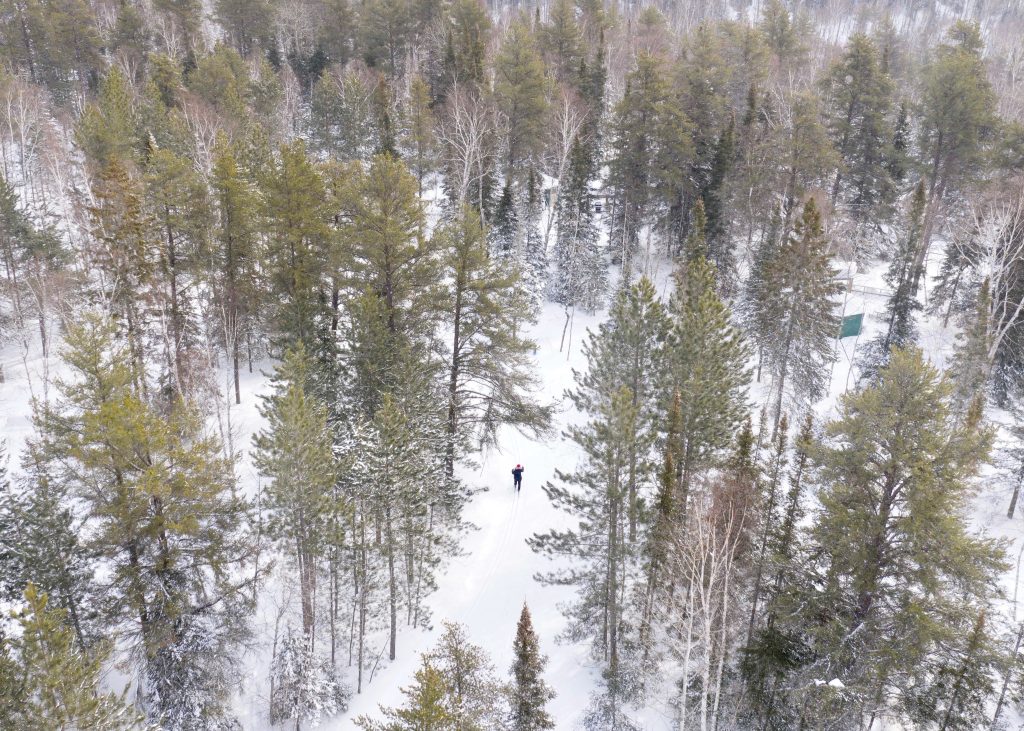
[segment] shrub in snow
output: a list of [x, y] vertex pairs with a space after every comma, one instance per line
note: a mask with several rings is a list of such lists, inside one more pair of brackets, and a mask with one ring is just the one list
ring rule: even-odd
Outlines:
[[316, 726], [323, 717], [335, 715], [347, 709], [349, 690], [340, 684], [329, 661], [318, 656], [311, 646], [309, 639], [305, 634], [295, 634], [289, 626], [284, 640], [272, 663], [270, 717], [271, 723], [277, 724], [288, 720], [307, 721]]

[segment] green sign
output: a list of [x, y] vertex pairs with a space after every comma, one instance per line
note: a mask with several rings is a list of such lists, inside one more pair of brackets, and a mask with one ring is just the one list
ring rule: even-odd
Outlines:
[[864, 316], [863, 312], [858, 314], [850, 315], [843, 317], [840, 334], [840, 339], [853, 336], [858, 336], [861, 332]]

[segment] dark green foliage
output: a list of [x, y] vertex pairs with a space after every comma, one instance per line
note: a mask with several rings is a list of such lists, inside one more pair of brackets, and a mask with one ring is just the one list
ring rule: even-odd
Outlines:
[[507, 180], [524, 180], [526, 171], [536, 167], [544, 141], [545, 126], [548, 122], [548, 83], [543, 62], [536, 48], [535, 40], [528, 26], [521, 20], [512, 24], [495, 61], [495, 96], [508, 128], [507, 153], [505, 175]]
[[[248, 638], [248, 620], [256, 575], [247, 573], [257, 546], [250, 531], [250, 504], [236, 493], [231, 462], [224, 457], [219, 442], [205, 433], [200, 413], [193, 404], [179, 400], [160, 410], [141, 397], [128, 345], [115, 338], [115, 328], [106, 320], [90, 315], [67, 330], [64, 357], [70, 377], [57, 383], [57, 398], [38, 408], [33, 418], [39, 444], [30, 452], [36, 475], [56, 482], [68, 497], [65, 505], [83, 507], [87, 518], [81, 531], [95, 560], [110, 568], [99, 607], [99, 620], [108, 632], [116, 631], [136, 652], [135, 658], [147, 678], [146, 709], [154, 718], [171, 711], [196, 710], [194, 722], [226, 713], [227, 690], [216, 678], [230, 678], [239, 644]], [[202, 698], [185, 698], [197, 685], [177, 681], [205, 666]]]
[[[807, 711], [834, 724], [844, 724], [858, 714], [857, 696], [885, 703], [896, 717], [920, 721], [915, 705], [922, 694], [939, 693], [948, 705], [950, 694], [938, 688], [944, 682], [950, 691], [960, 670], [977, 661], [977, 640], [970, 640], [978, 615], [963, 610], [988, 595], [1003, 564], [1000, 546], [970, 533], [965, 515], [972, 482], [991, 445], [992, 431], [980, 423], [980, 409], [972, 408], [964, 419], [956, 417], [950, 408], [951, 386], [914, 350], [896, 351], [873, 385], [843, 399], [841, 416], [826, 427], [825, 441], [812, 450], [821, 505], [809, 538], [810, 574], [796, 614], [785, 621], [786, 632], [802, 626], [813, 657], [840, 671], [848, 692], [822, 706], [823, 697], [814, 696]], [[967, 708], [974, 691], [963, 687], [963, 695], [944, 708]], [[959, 660], [949, 660], [948, 650], [960, 645]]]
[[545, 709], [546, 704], [555, 697], [555, 693], [541, 677], [548, 658], [540, 654], [538, 638], [533, 628], [531, 616], [528, 607], [524, 604], [517, 626], [516, 636], [513, 647], [514, 659], [511, 671], [513, 682], [510, 688], [512, 727], [515, 731], [541, 731], [555, 728], [554, 722]]
[[256, 467], [270, 480], [265, 497], [269, 511], [267, 527], [271, 537], [279, 542], [283, 550], [291, 559], [298, 578], [302, 607], [302, 629], [311, 644], [315, 621], [314, 599], [322, 561], [328, 542], [327, 531], [334, 511], [344, 511], [344, 506], [333, 502], [331, 489], [337, 478], [337, 468], [333, 459], [331, 434], [328, 429], [326, 411], [322, 405], [311, 399], [308, 390], [312, 365], [300, 341], [295, 349], [286, 351], [282, 364], [275, 373], [275, 393], [264, 398], [261, 413], [268, 425], [254, 439]]
[[776, 425], [781, 417], [785, 397], [791, 392], [797, 404], [811, 404], [824, 393], [827, 366], [833, 357], [832, 344], [840, 325], [835, 301], [840, 289], [830, 262], [820, 214], [814, 200], [809, 199], [794, 230], [765, 263], [762, 275], [765, 299], [757, 304], [751, 324], [753, 338], [759, 345], [766, 363], [772, 372], [775, 404], [773, 420]]
[[546, 433], [551, 415], [551, 406], [538, 404], [535, 399], [538, 383], [531, 373], [531, 353], [536, 344], [520, 335], [530, 318], [528, 293], [519, 286], [519, 271], [507, 261], [489, 258], [485, 236], [476, 211], [466, 208], [458, 219], [436, 233], [442, 253], [444, 270], [451, 283], [446, 303], [447, 319], [452, 328], [452, 338], [446, 365], [448, 373], [448, 440], [446, 462], [449, 478], [453, 474], [455, 463], [469, 449], [496, 445], [499, 427], [511, 426], [536, 435]]
[[26, 74], [35, 83], [45, 86], [62, 105], [81, 98], [88, 88], [94, 88], [104, 66], [102, 54], [103, 40], [98, 28], [96, 15], [86, 0], [16, 0], [7, 4], [0, 14], [0, 53], [9, 68]]
[[554, 256], [556, 268], [552, 285], [552, 299], [568, 309], [578, 307], [585, 311], [594, 311], [599, 307], [607, 287], [607, 274], [604, 255], [599, 242], [599, 233], [594, 217], [590, 183], [595, 172], [593, 150], [578, 139], [574, 141], [570, 155], [569, 170], [561, 183], [558, 199], [558, 218]]
[[[272, 37], [270, 32], [274, 24], [275, 0], [216, 0], [214, 9], [216, 18], [226, 30], [235, 48], [241, 55], [246, 56], [257, 46], [268, 47]], [[198, 16], [197, 9], [191, 12]]]
[[877, 49], [870, 39], [857, 33], [848, 42], [846, 52], [830, 69], [823, 83], [826, 102], [826, 116], [829, 135], [843, 164], [832, 185], [833, 201], [841, 200], [852, 208], [851, 215], [858, 220], [871, 218], [883, 212], [880, 208], [892, 198], [892, 184], [886, 164], [889, 160], [889, 146], [893, 133], [889, 127], [892, 90], [891, 82], [882, 67]]
[[[914, 319], [916, 312], [922, 308], [914, 291], [915, 275], [915, 261], [918, 249], [921, 245], [925, 210], [925, 198], [923, 180], [915, 190], [904, 225], [900, 230], [885, 279], [892, 292], [886, 305], [884, 329], [870, 345], [866, 362], [865, 374], [871, 378], [888, 360], [890, 351], [895, 348], [905, 349], [916, 344], [917, 330]], [[942, 297], [941, 285], [933, 296], [937, 299]]]
[[629, 271], [639, 243], [639, 231], [648, 221], [649, 199], [655, 161], [655, 136], [661, 110], [668, 95], [668, 89], [659, 60], [644, 53], [637, 58], [636, 65], [627, 78], [625, 93], [615, 108], [612, 126], [611, 155], [608, 185], [615, 195], [610, 216], [610, 245], [613, 261], [620, 262]]
[[971, 179], [982, 162], [984, 144], [994, 132], [995, 99], [981, 56], [982, 44], [979, 27], [966, 21], [959, 21], [950, 28], [947, 42], [939, 45], [932, 62], [924, 72], [920, 147], [928, 183], [928, 200], [943, 200], [947, 191], [956, 192], [962, 183]]
[[746, 405], [746, 388], [751, 376], [747, 364], [749, 352], [741, 333], [731, 322], [730, 312], [717, 294], [713, 265], [701, 256], [678, 271], [676, 289], [669, 307], [671, 329], [665, 364], [667, 381], [662, 393], [664, 413], [672, 415], [674, 439], [669, 445], [679, 482], [678, 510], [685, 512], [690, 483], [695, 474], [715, 464], [743, 421]]
[[709, 181], [702, 193], [701, 203], [706, 217], [705, 236], [707, 241], [709, 258], [716, 266], [720, 284], [725, 292], [731, 291], [736, 278], [736, 268], [735, 253], [730, 239], [729, 212], [727, 208], [727, 182], [735, 162], [736, 148], [734, 119], [730, 119], [719, 137], [715, 150]]
[[280, 148], [279, 158], [264, 180], [262, 205], [268, 233], [266, 264], [272, 306], [270, 314], [274, 342], [282, 350], [298, 342], [313, 342], [318, 328], [329, 314], [323, 290], [329, 256], [330, 236], [325, 186], [319, 170], [307, 157], [305, 147], [300, 141]]

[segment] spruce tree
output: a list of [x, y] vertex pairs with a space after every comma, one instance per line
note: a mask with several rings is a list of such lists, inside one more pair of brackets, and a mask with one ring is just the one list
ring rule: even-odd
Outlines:
[[513, 646], [514, 658], [511, 671], [514, 680], [510, 688], [512, 719], [512, 728], [516, 731], [538, 731], [555, 728], [555, 724], [545, 709], [548, 702], [556, 695], [542, 678], [547, 658], [540, 653], [538, 638], [533, 628], [531, 615], [525, 602], [517, 626], [516, 636]]
[[346, 694], [334, 676], [334, 668], [314, 651], [306, 632], [294, 633], [289, 625], [271, 664], [270, 722], [276, 724], [294, 719], [297, 730], [305, 720], [316, 726], [324, 716], [332, 716], [346, 709], [347, 701]]
[[679, 269], [676, 288], [669, 306], [671, 328], [666, 355], [666, 378], [663, 408], [669, 419], [671, 439], [668, 443], [676, 476], [676, 484], [673, 502], [675, 513], [685, 519], [691, 484], [696, 474], [715, 465], [740, 425], [746, 409], [746, 389], [750, 376], [747, 366], [748, 350], [741, 333], [732, 325], [729, 310], [717, 295], [713, 265], [701, 256]]
[[639, 245], [639, 231], [649, 222], [650, 192], [653, 172], [656, 132], [660, 111], [669, 91], [660, 62], [649, 54], [641, 54], [626, 80], [625, 93], [614, 109], [608, 184], [614, 197], [609, 218], [610, 247], [614, 261], [621, 262], [625, 270], [630, 271]]
[[559, 82], [568, 84], [574, 82], [584, 54], [584, 49], [581, 31], [575, 15], [575, 8], [572, 0], [555, 0], [548, 10], [547, 22], [542, 25], [538, 32], [541, 47], [549, 61], [556, 78]]
[[310, 397], [307, 389], [312, 365], [302, 344], [287, 353], [274, 375], [275, 393], [264, 397], [261, 413], [268, 425], [254, 438], [256, 467], [271, 480], [267, 488], [266, 502], [269, 513], [268, 530], [288, 556], [297, 575], [301, 605], [302, 629], [308, 643], [313, 647], [316, 615], [315, 598], [326, 546], [327, 529], [332, 511], [341, 510], [343, 506], [331, 504], [332, 488], [337, 476], [333, 455], [332, 436], [328, 428], [325, 408]]
[[886, 165], [889, 142], [892, 136], [888, 121], [892, 102], [891, 82], [882, 67], [878, 50], [869, 38], [861, 34], [856, 34], [849, 39], [845, 54], [831, 66], [823, 84], [826, 101], [826, 118], [830, 138], [843, 163], [832, 184], [832, 199], [837, 202], [842, 197], [853, 209], [852, 215], [860, 221], [880, 212], [879, 206], [886, 203], [891, 196], [892, 184]]
[[847, 700], [829, 708], [811, 706], [807, 711], [834, 725], [861, 715], [857, 697], [869, 698], [895, 720], [913, 718], [915, 697], [942, 679], [939, 675], [916, 672], [938, 660], [948, 645], [969, 636], [975, 617], [965, 616], [962, 607], [986, 597], [1003, 563], [1002, 550], [995, 541], [972, 534], [966, 516], [973, 480], [987, 455], [993, 432], [980, 423], [980, 409], [972, 408], [964, 419], [956, 417], [950, 409], [951, 385], [914, 349], [896, 352], [871, 387], [843, 398], [839, 418], [827, 425], [825, 441], [812, 450], [821, 505], [814, 521], [807, 552], [814, 557], [799, 601], [803, 608], [787, 621], [800, 626], [814, 656], [842, 669]]
[[990, 348], [990, 334], [991, 300], [989, 280], [985, 279], [982, 284], [977, 297], [976, 305], [972, 312], [966, 313], [963, 330], [957, 337], [956, 347], [949, 368], [950, 375], [954, 384], [953, 399], [959, 411], [966, 411], [974, 400], [980, 398], [982, 402], [986, 399], [992, 364], [989, 356]]
[[527, 24], [521, 19], [513, 22], [505, 38], [495, 62], [495, 94], [499, 108], [504, 116], [508, 131], [505, 180], [522, 180], [525, 172], [536, 166], [538, 156], [543, 147], [548, 108], [548, 82], [543, 62], [537, 50], [533, 34]]
[[913, 290], [915, 278], [914, 262], [921, 239], [925, 209], [924, 184], [922, 180], [917, 187], [912, 198], [903, 230], [899, 232], [897, 244], [885, 276], [886, 283], [891, 287], [892, 293], [887, 302], [885, 328], [870, 346], [868, 373], [873, 373], [888, 361], [889, 353], [894, 347], [903, 349], [915, 345], [917, 335], [914, 314], [921, 306]]
[[12, 324], [19, 329], [28, 324], [28, 318], [33, 317], [37, 320], [43, 354], [48, 355], [50, 346], [49, 326], [50, 310], [47, 293], [52, 283], [59, 282], [59, 276], [65, 273], [71, 258], [71, 251], [55, 230], [23, 210], [16, 191], [6, 178], [0, 175], [0, 259], [3, 263], [3, 278], [6, 284], [5, 297], [9, 302], [13, 317], [0, 314], [0, 338], [6, 337], [5, 328]]
[[[972, 627], [940, 652], [936, 659], [918, 672], [933, 676], [935, 681], [924, 685], [924, 691], [916, 698], [910, 715], [917, 724], [932, 724], [940, 731], [964, 731], [986, 726], [989, 721], [989, 702], [994, 693], [995, 671], [999, 664], [999, 653], [995, 646], [987, 608], [964, 607], [966, 613], [977, 611]], [[967, 630], [969, 619], [965, 616], [959, 627]]]
[[791, 392], [798, 404], [812, 404], [824, 393], [826, 367], [833, 357], [832, 342], [839, 332], [839, 319], [835, 312], [835, 299], [840, 289], [829, 259], [828, 244], [822, 226], [821, 216], [813, 199], [809, 199], [795, 228], [788, 238], [774, 253], [764, 270], [764, 291], [777, 293], [762, 302], [754, 320], [752, 336], [758, 341], [773, 376], [773, 433], [781, 417], [786, 396]]
[[728, 206], [729, 183], [736, 160], [736, 139], [735, 120], [730, 118], [718, 139], [712, 163], [710, 176], [699, 203], [704, 210], [706, 218], [705, 226], [708, 249], [708, 258], [715, 264], [719, 280], [719, 285], [723, 292], [729, 293], [733, 290], [736, 277], [736, 257], [730, 237], [730, 212]]
[[29, 582], [48, 595], [50, 608], [63, 611], [79, 648], [87, 652], [102, 636], [103, 624], [99, 616], [99, 595], [103, 592], [93, 577], [96, 567], [90, 548], [82, 538], [83, 519], [72, 503], [69, 485], [53, 476], [47, 468], [47, 443], [45, 439], [29, 438], [25, 452], [20, 477], [12, 484], [3, 472], [6, 466], [5, 457], [0, 448], [0, 581], [0, 595], [9, 601], [17, 601]]
[[571, 310], [578, 308], [591, 313], [598, 308], [607, 286], [607, 270], [599, 241], [600, 237], [594, 217], [590, 188], [591, 177], [594, 173], [591, 152], [577, 137], [572, 146], [568, 173], [560, 185], [556, 239], [554, 255], [556, 267], [552, 284], [552, 298], [566, 308], [566, 323], [568, 327]]

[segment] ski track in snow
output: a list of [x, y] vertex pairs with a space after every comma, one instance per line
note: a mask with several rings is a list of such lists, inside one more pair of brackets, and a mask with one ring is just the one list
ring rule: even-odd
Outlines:
[[[541, 486], [554, 478], [554, 470], [572, 471], [578, 460], [577, 447], [561, 435], [571, 412], [558, 406], [552, 435], [539, 441], [511, 429], [503, 429], [498, 447], [476, 458], [478, 465], [461, 468], [460, 476], [472, 489], [482, 489], [465, 509], [465, 518], [476, 527], [464, 537], [461, 554], [448, 561], [439, 578], [437, 591], [426, 600], [432, 611], [432, 631], [402, 631], [398, 641], [398, 659], [378, 671], [364, 693], [353, 697], [348, 713], [322, 725], [328, 729], [350, 729], [353, 719], [363, 714], [380, 718], [379, 705], [391, 706], [402, 703], [400, 688], [409, 684], [423, 654], [431, 649], [445, 620], [465, 625], [471, 641], [490, 653], [498, 677], [505, 679], [512, 661], [512, 644], [522, 604], [528, 603], [543, 652], [549, 656], [546, 678], [559, 694], [549, 707], [561, 730], [573, 728], [599, 678], [585, 644], [559, 644], [555, 638], [566, 626], [559, 605], [574, 598], [572, 587], [543, 586], [533, 578], [536, 573], [552, 570], [554, 563], [532, 551], [525, 541], [535, 533], [570, 525], [572, 519], [551, 506]], [[573, 385], [571, 369], [584, 367], [580, 347], [586, 327], [594, 328], [604, 315], [586, 316], [576, 313], [569, 359], [559, 348], [565, 316], [561, 307], [547, 303], [532, 334], [537, 344], [535, 371], [542, 380], [541, 399], [557, 401]], [[519, 462], [526, 468], [520, 493], [514, 491], [511, 469]]]

